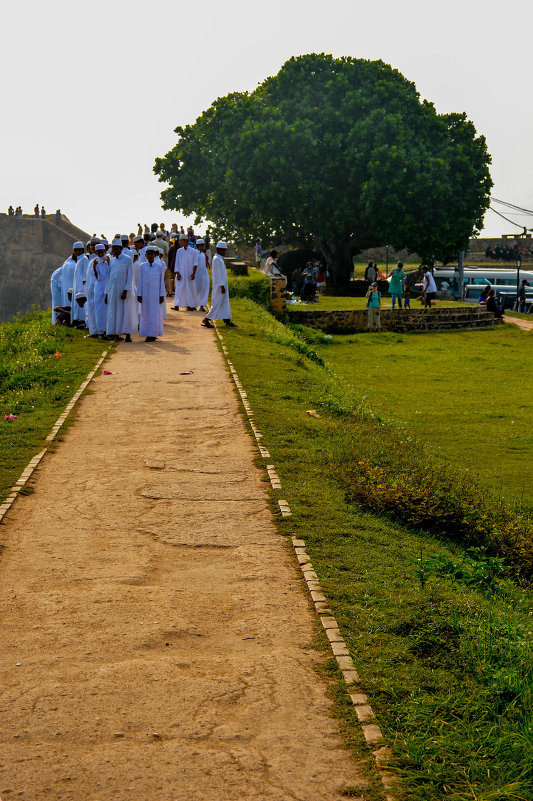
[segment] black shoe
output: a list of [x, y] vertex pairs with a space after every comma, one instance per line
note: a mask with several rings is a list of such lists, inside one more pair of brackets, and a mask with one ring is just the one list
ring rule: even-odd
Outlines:
[[125, 342], [132, 342], [131, 335], [129, 334], [127, 334], [125, 338]]
[[188, 306], [187, 309], [187, 311], [196, 311], [196, 307], [192, 307]]
[[171, 309], [174, 310], [179, 311], [180, 306], [172, 306]]
[[224, 321], [226, 326], [229, 327], [238, 327], [235, 323], [230, 320], [231, 321]]
[[200, 306], [199, 309], [199, 311], [206, 313], [207, 311], [207, 310], [204, 306]]
[[146, 337], [145, 341], [148, 342], [152, 342], [156, 341], [157, 338], [155, 337]]
[[124, 341], [124, 338], [118, 335], [114, 337], [114, 341], [118, 342], [120, 341]]
[[201, 324], [201, 326], [208, 328], [212, 328], [216, 327], [209, 321], [210, 320], [204, 319]]

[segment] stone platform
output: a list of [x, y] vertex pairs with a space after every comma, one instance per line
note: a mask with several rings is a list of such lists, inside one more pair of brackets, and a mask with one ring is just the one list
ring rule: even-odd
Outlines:
[[[502, 324], [502, 320], [496, 318], [484, 308], [475, 305], [471, 307], [438, 307], [428, 310], [422, 308], [402, 309], [381, 309], [381, 330], [400, 332], [415, 331], [441, 331], [463, 329], [489, 328]], [[367, 331], [367, 309], [330, 311], [311, 309], [292, 309], [287, 313], [290, 322], [330, 332], [346, 333]]]

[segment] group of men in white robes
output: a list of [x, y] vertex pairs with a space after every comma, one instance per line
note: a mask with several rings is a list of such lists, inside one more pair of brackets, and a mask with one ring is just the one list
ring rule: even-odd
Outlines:
[[[168, 288], [168, 274], [165, 251], [155, 242], [146, 243], [143, 236], [134, 237], [131, 248], [127, 234], [112, 240], [111, 245], [105, 240], [92, 239], [87, 244], [87, 253], [82, 242], [74, 242], [71, 256], [51, 275], [52, 319], [53, 324], [67, 322], [76, 327], [88, 329], [90, 337], [131, 342], [131, 335], [137, 333], [148, 341], [153, 341], [162, 335], [167, 311], [165, 300]], [[173, 269], [175, 290], [174, 309], [179, 310], [180, 306], [190, 311], [200, 310], [206, 312], [210, 286], [208, 267], [209, 263], [204, 240], [198, 239], [195, 247], [190, 244], [187, 235], [181, 234]], [[223, 257], [228, 249], [225, 241], [218, 241], [212, 265], [212, 289], [211, 308], [200, 324], [205, 327], [213, 327], [212, 320], [223, 320], [227, 326], [234, 326], [229, 301], [227, 273]]]

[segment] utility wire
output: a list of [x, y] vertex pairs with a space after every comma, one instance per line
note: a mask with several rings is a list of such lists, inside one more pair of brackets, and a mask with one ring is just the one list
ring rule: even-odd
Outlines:
[[492, 201], [503, 205], [510, 208], [517, 210], [524, 213], [533, 215], [533, 211], [504, 201], [502, 201], [493, 197]]
[[490, 210], [491, 210], [499, 216], [506, 220], [508, 222], [522, 229], [525, 227], [513, 221], [506, 217], [498, 211], [491, 206], [489, 206]]

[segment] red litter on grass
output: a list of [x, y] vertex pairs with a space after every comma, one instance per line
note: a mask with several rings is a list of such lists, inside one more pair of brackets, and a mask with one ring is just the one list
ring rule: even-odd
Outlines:
[[315, 418], [320, 418], [320, 415], [315, 411], [317, 410], [309, 410], [305, 412], [308, 415]]
[[180, 375], [190, 375], [194, 374], [194, 371], [190, 370], [188, 371], [186, 371], [180, 372]]
[[59, 358], [63, 355], [58, 351], [56, 351], [53, 355], [55, 356], [53, 357]]
[[112, 373], [111, 371], [103, 370], [102, 374], [105, 375], [111, 375]]
[[8, 415], [4, 415], [4, 420], [9, 421], [14, 421], [18, 419], [18, 417], [17, 415], [9, 414]]

